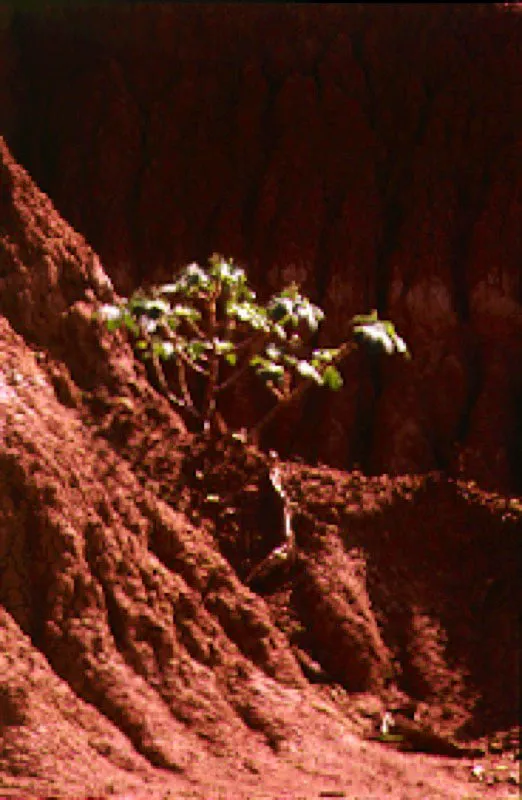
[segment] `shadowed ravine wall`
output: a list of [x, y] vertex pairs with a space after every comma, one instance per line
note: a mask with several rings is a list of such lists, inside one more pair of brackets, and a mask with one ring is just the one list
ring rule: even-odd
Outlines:
[[[416, 356], [411, 365], [373, 363], [362, 355], [345, 364], [346, 390], [328, 398], [313, 394], [274, 431], [281, 448], [344, 467], [358, 463], [366, 470], [399, 472], [439, 468], [478, 479], [484, 486], [519, 491], [522, 462], [522, 150], [522, 14], [493, 4], [387, 5], [126, 5], [110, 8], [51, 9], [45, 15], [1, 11], [0, 122], [12, 151], [65, 217], [94, 246], [119, 291], [165, 276], [175, 266], [219, 250], [245, 263], [262, 294], [295, 277], [328, 314], [321, 341], [334, 344], [347, 335], [350, 315], [373, 307], [394, 320]], [[235, 398], [235, 420], [245, 419], [245, 398]]]

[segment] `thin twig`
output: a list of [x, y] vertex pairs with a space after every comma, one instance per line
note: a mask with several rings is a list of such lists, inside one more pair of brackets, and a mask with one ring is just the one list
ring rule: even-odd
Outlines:
[[[219, 357], [214, 348], [209, 357], [209, 366], [207, 376], [208, 380], [205, 390], [205, 397], [203, 413], [203, 417], [205, 424], [209, 423], [215, 411], [216, 407], [215, 394], [219, 376]], [[217, 313], [216, 299], [219, 295], [221, 291], [221, 284], [218, 282], [214, 293], [209, 300], [209, 332], [208, 339], [213, 342], [216, 335]]]
[[200, 339], [204, 339], [205, 337], [203, 332], [199, 327], [195, 321], [187, 317], [186, 321], [188, 325], [191, 329]]
[[200, 415], [196, 410], [188, 386], [186, 375], [184, 362], [180, 359], [175, 359], [177, 368], [178, 380], [182, 394], [183, 400], [187, 408], [198, 416]]
[[232, 385], [250, 369], [250, 361], [253, 356], [259, 353], [265, 343], [267, 336], [266, 332], [257, 332], [253, 336], [236, 346], [236, 353], [239, 351], [245, 349], [246, 344], [254, 345], [242, 366], [237, 369], [222, 383], [216, 387], [215, 391], [216, 393], [221, 392], [228, 388]]
[[[253, 442], [257, 441], [260, 433], [266, 426], [282, 409], [287, 407], [294, 403], [307, 389], [315, 383], [312, 378], [307, 378], [289, 394], [285, 396], [250, 430], [249, 436]], [[354, 349], [358, 346], [353, 342], [346, 342], [339, 347], [336, 355], [332, 360], [332, 364], [338, 363]]]

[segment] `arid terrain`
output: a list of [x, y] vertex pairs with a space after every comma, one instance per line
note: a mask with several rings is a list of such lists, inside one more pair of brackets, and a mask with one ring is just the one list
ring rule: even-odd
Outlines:
[[[519, 798], [519, 628], [522, 515], [522, 265], [520, 141], [521, 14], [493, 6], [383, 7], [381, 16], [363, 4], [345, 13], [342, 6], [239, 9], [232, 6], [144, 7], [117, 10], [2, 14], [0, 181], [0, 797], [241, 800]], [[395, 322], [413, 350], [411, 363], [371, 359], [361, 352], [342, 368], [346, 387], [335, 397], [309, 396], [272, 426], [257, 449], [233, 433], [249, 423], [269, 401], [254, 385], [227, 398], [228, 433], [201, 435], [158, 393], [124, 333], [110, 334], [96, 313], [102, 304], [216, 248], [244, 260], [261, 295], [296, 277], [325, 310], [324, 343], [342, 342], [351, 315], [376, 307]], [[270, 481], [274, 468], [280, 473], [296, 538], [296, 557], [264, 576], [250, 577], [282, 539], [281, 500]]]

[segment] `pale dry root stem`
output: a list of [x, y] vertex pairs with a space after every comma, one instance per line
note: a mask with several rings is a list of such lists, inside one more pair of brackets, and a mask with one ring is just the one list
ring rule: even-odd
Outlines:
[[[246, 579], [246, 583], [250, 584], [253, 580], [266, 578], [272, 571], [283, 566], [288, 567], [294, 562], [296, 555], [296, 542], [295, 533], [292, 526], [292, 516], [291, 503], [282, 485], [281, 472], [275, 463], [269, 472], [269, 478], [272, 485], [282, 502], [282, 524], [284, 536], [284, 542], [275, 548], [257, 565], [251, 570]], [[274, 459], [275, 453], [270, 453]]]

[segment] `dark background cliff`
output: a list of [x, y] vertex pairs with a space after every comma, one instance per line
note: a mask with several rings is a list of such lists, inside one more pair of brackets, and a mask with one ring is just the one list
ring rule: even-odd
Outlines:
[[[495, 4], [386, 5], [130, 4], [118, 6], [50, 7], [45, 14], [3, 9], [0, 15], [0, 123], [12, 151], [71, 224], [94, 246], [119, 291], [163, 277], [177, 266], [219, 250], [245, 263], [260, 293], [268, 293], [295, 277], [328, 314], [321, 340], [334, 344], [348, 334], [350, 315], [376, 307], [393, 320], [411, 346], [415, 358], [410, 365], [375, 363], [361, 354], [344, 366], [346, 388], [337, 396], [310, 395], [297, 418], [284, 419], [276, 433], [282, 449], [342, 466], [359, 463], [365, 470], [398, 472], [439, 468], [478, 479], [484, 485], [519, 492], [522, 463], [522, 14]], [[237, 418], [246, 413], [236, 397]]]

